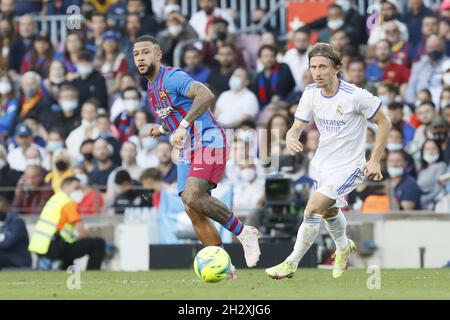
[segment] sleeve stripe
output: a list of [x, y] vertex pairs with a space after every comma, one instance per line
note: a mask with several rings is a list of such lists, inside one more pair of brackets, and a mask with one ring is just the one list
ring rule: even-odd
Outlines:
[[295, 116], [295, 118], [303, 122], [308, 123], [309, 123], [309, 121], [301, 118], [297, 116]]
[[371, 116], [368, 118], [366, 119], [371, 120], [373, 118], [380, 108], [382, 104], [382, 102], [380, 102], [378, 106]]

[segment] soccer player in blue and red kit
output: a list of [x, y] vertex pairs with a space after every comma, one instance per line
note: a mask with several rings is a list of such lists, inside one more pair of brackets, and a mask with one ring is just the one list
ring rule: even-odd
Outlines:
[[227, 144], [225, 132], [223, 128], [212, 115], [210, 108], [215, 98], [211, 91], [201, 83], [194, 80], [179, 68], [169, 67], [161, 65], [162, 54], [158, 40], [151, 36], [145, 35], [136, 39], [133, 48], [134, 61], [140, 75], [148, 78], [148, 88], [150, 104], [158, 116], [162, 121], [162, 125], [152, 124], [149, 135], [155, 138], [172, 132], [172, 144], [181, 151], [177, 165], [177, 179], [178, 191], [185, 206], [186, 211], [191, 220], [197, 236], [204, 246], [222, 246], [221, 238], [214, 226], [208, 218], [215, 220], [231, 232], [236, 235], [243, 246], [247, 266], [252, 267], [259, 261], [260, 251], [258, 240], [260, 236], [256, 228], [244, 225], [224, 203], [210, 195], [210, 191], [215, 188], [224, 174], [227, 158]]

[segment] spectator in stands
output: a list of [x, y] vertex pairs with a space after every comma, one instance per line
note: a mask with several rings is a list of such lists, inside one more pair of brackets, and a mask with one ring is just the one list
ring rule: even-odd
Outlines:
[[405, 101], [408, 103], [413, 103], [415, 96], [419, 90], [426, 88], [430, 89], [432, 94], [433, 102], [437, 102], [442, 87], [441, 82], [442, 78], [439, 76], [435, 76], [442, 74], [442, 65], [449, 58], [445, 56], [443, 40], [436, 35], [431, 35], [427, 38], [426, 45], [426, 49], [427, 55], [422, 57], [418, 62], [413, 65], [411, 75], [405, 95]]
[[[334, 30], [331, 34], [329, 42], [333, 47], [343, 55], [343, 51], [345, 47], [350, 46], [353, 48], [350, 43], [350, 39], [345, 30], [341, 28], [340, 29]], [[354, 51], [353, 49], [351, 50]]]
[[10, 49], [13, 40], [16, 36], [12, 20], [3, 16], [0, 20], [0, 31], [2, 35], [0, 38], [0, 70], [8, 70], [8, 64]]
[[45, 34], [38, 34], [34, 39], [33, 46], [27, 53], [22, 61], [21, 70], [22, 75], [28, 71], [34, 71], [41, 75], [41, 77], [45, 78], [48, 76], [50, 64], [55, 57], [55, 51], [51, 42], [49, 35]]
[[401, 10], [400, 6], [397, 0], [381, 0], [381, 6], [380, 17], [378, 18], [381, 23], [375, 24], [373, 28], [370, 31], [370, 35], [368, 41], [368, 45], [371, 46], [377, 44], [381, 39], [386, 39], [386, 35], [384, 31], [384, 23], [391, 21], [396, 21], [400, 30], [401, 40], [408, 41], [409, 36], [407, 27], [405, 23], [398, 21]]
[[92, 54], [86, 51], [84, 51], [79, 54], [77, 64], [77, 70], [80, 76], [73, 80], [73, 84], [77, 89], [79, 93], [80, 104], [82, 105], [84, 102], [90, 98], [94, 98], [98, 100], [100, 108], [106, 110], [108, 109], [108, 96], [105, 78], [101, 74], [99, 71], [95, 70], [93, 63], [93, 59]]
[[413, 46], [418, 45], [422, 39], [423, 21], [426, 18], [424, 17], [433, 15], [432, 11], [424, 5], [423, 0], [408, 0], [409, 5], [406, 9], [406, 11], [403, 15], [401, 20], [407, 25], [409, 36], [409, 43]]
[[80, 182], [82, 193], [81, 201], [79, 202], [77, 207], [78, 211], [81, 215], [90, 214], [102, 214], [104, 209], [104, 203], [102, 194], [94, 188], [88, 185], [88, 177], [82, 166], [74, 167], [75, 176]]
[[41, 166], [29, 165], [26, 169], [21, 180], [18, 184], [16, 188], [14, 200], [12, 206], [14, 211], [20, 214], [36, 214], [40, 212], [47, 201], [53, 194], [52, 187], [44, 182], [44, 172]]
[[124, 214], [125, 210], [130, 207], [139, 207], [143, 204], [142, 201], [142, 191], [135, 189], [140, 186], [135, 180], [131, 178], [130, 174], [125, 170], [121, 170], [116, 173], [114, 178], [114, 182], [118, 189], [118, 193], [114, 200], [114, 206], [113, 204], [115, 214]]
[[[389, 132], [386, 148], [387, 152], [394, 151], [399, 151], [404, 150], [404, 145], [405, 145], [403, 133], [402, 129], [396, 126], [392, 126]], [[406, 153], [404, 155], [407, 163], [405, 168], [405, 172], [415, 178], [417, 177], [416, 164], [413, 158], [410, 154]]]
[[79, 56], [83, 49], [84, 45], [82, 37], [79, 32], [72, 32], [68, 34], [64, 44], [63, 58], [62, 61], [67, 72], [67, 80], [73, 80], [76, 76], [78, 71], [77, 67]]
[[0, 270], [6, 268], [31, 268], [31, 262], [32, 264], [31, 256], [27, 249], [29, 242], [26, 226], [23, 220], [14, 212], [10, 210], [10, 201], [4, 197], [0, 195], [0, 220], [1, 224], [0, 229]]
[[56, 129], [56, 128], [49, 131], [47, 139], [46, 151], [50, 158], [53, 156], [53, 153], [66, 147], [64, 141], [63, 137], [60, 131], [60, 130]]
[[83, 170], [86, 174], [90, 174], [93, 171], [94, 167], [94, 161], [93, 152], [95, 140], [91, 139], [86, 139], [81, 143], [80, 150], [79, 164]]
[[72, 162], [69, 154], [66, 149], [61, 149], [54, 152], [51, 161], [51, 170], [45, 177], [45, 183], [50, 184], [52, 188], [55, 193], [60, 191], [61, 184], [66, 178], [74, 176], [75, 174], [72, 168]]
[[286, 115], [275, 111], [269, 120], [266, 127], [267, 131], [266, 135], [263, 139], [264, 143], [261, 143], [259, 147], [261, 151], [260, 156], [262, 162], [268, 164], [269, 164], [268, 159], [263, 159], [266, 157], [273, 159], [279, 156], [281, 151], [281, 144], [285, 142], [286, 134], [291, 125], [290, 120]]
[[397, 127], [402, 130], [403, 138], [403, 145], [407, 145], [413, 140], [414, 136], [415, 129], [408, 123], [403, 120], [404, 116], [403, 111], [403, 104], [398, 102], [393, 102], [388, 105], [388, 116], [390, 120], [392, 125]]
[[[121, 112], [126, 111], [126, 108], [123, 101], [123, 91], [128, 88], [131, 87], [137, 88], [142, 96], [143, 92], [145, 96], [146, 92], [138, 88], [138, 83], [134, 77], [131, 73], [125, 73], [119, 75], [119, 89], [120, 91], [113, 95], [113, 103], [110, 109], [110, 119], [112, 123]], [[133, 64], [134, 66], [134, 61]]]
[[357, 86], [367, 90], [376, 96], [376, 87], [373, 85], [368, 83], [365, 76], [366, 72], [366, 65], [364, 59], [360, 57], [354, 57], [349, 61], [348, 66], [348, 70], [349, 82], [354, 84]]
[[43, 82], [43, 87], [42, 85], [44, 96], [48, 99], [53, 103], [56, 103], [58, 98], [59, 93], [62, 86], [68, 83], [66, 76], [67, 72], [64, 65], [62, 61], [58, 60], [54, 60], [50, 63], [48, 76]]
[[199, 0], [199, 4], [200, 10], [192, 15], [189, 21], [190, 25], [194, 28], [198, 35], [201, 40], [206, 39], [207, 35], [207, 29], [209, 25], [214, 19], [215, 17], [219, 17], [226, 20], [228, 23], [227, 31], [231, 34], [235, 33], [236, 29], [233, 19], [223, 10], [217, 7], [217, 0]]
[[4, 0], [0, 1], [0, 14], [1, 18], [13, 19], [15, 14], [16, 4], [16, 0]]
[[417, 183], [421, 190], [422, 190], [421, 203], [423, 209], [428, 209], [433, 210], [436, 203], [439, 199], [442, 190], [441, 186], [437, 182], [437, 177], [438, 177], [447, 172], [447, 165], [444, 161], [443, 153], [440, 145], [434, 140], [426, 140], [422, 147], [421, 154], [421, 163], [422, 165], [418, 175]]
[[121, 162], [119, 153], [121, 145], [121, 142], [114, 136], [112, 131], [114, 126], [111, 123], [107, 114], [98, 114], [96, 122], [96, 126], [99, 132], [99, 137], [106, 140], [113, 148], [112, 161], [118, 166]]
[[450, 101], [441, 109], [441, 113], [444, 118], [449, 126], [450, 126]]
[[376, 62], [372, 63], [367, 66], [366, 75], [369, 82], [379, 82], [383, 81], [405, 86], [407, 85], [410, 76], [410, 72], [408, 68], [402, 65], [399, 65], [393, 62], [392, 61], [392, 53], [390, 47], [390, 43], [386, 40], [380, 40], [376, 45], [375, 54], [376, 58]]
[[390, 151], [387, 156], [387, 169], [392, 186], [394, 189], [395, 198], [400, 210], [421, 210], [420, 200], [421, 196], [421, 191], [414, 178], [405, 173], [406, 161], [404, 151]]
[[430, 131], [433, 140], [440, 145], [441, 148], [444, 152], [444, 159], [447, 161], [449, 158], [450, 153], [449, 134], [449, 126], [443, 117], [439, 115], [436, 115], [431, 122]]
[[105, 14], [94, 11], [90, 19], [89, 24], [92, 31], [88, 36], [86, 47], [89, 51], [95, 52], [99, 53], [101, 49], [103, 40], [103, 36], [107, 28], [107, 23]]
[[128, 65], [125, 54], [120, 51], [119, 42], [120, 38], [119, 34], [111, 30], [106, 32], [102, 36], [102, 40], [100, 53], [97, 57], [96, 66], [103, 76], [105, 78], [108, 92], [111, 95], [115, 93], [119, 90], [118, 75], [128, 72]]
[[164, 183], [171, 184], [175, 182], [177, 178], [177, 174], [176, 165], [172, 161], [172, 148], [171, 144], [167, 141], [159, 141], [156, 147], [156, 155], [158, 159], [159, 163], [158, 168], [162, 174], [162, 179]]
[[137, 155], [137, 163], [141, 168], [145, 169], [154, 167], [158, 167], [159, 161], [156, 155], [156, 147], [158, 143], [158, 140], [150, 137], [146, 131], [141, 131], [143, 132], [139, 132], [140, 148]]
[[202, 52], [194, 46], [190, 46], [186, 48], [183, 54], [184, 69], [188, 75], [192, 77], [193, 79], [202, 83], [206, 83], [211, 70], [202, 63]]
[[159, 32], [157, 36], [160, 42], [163, 55], [163, 62], [167, 65], [174, 65], [174, 55], [173, 57], [174, 50], [179, 43], [190, 40], [193, 40], [197, 38], [197, 34], [196, 32], [181, 13], [176, 11], [172, 11], [168, 16], [166, 23], [166, 28]]
[[121, 51], [125, 54], [129, 68], [129, 71], [135, 75], [137, 75], [137, 70], [134, 66], [133, 53], [133, 44], [136, 39], [142, 34], [142, 24], [140, 18], [138, 14], [128, 14], [125, 19], [125, 34], [121, 38]]
[[129, 0], [127, 4], [127, 15], [133, 14], [137, 14], [140, 18], [142, 23], [142, 29], [143, 33], [156, 35], [159, 28], [158, 24], [154, 16], [150, 14], [146, 9], [146, 3], [142, 0]]
[[45, 163], [47, 159], [45, 156], [45, 159], [40, 151], [40, 150], [33, 146], [30, 146], [25, 152], [25, 161], [26, 165], [25, 168], [31, 165], [39, 166], [40, 167], [45, 171], [45, 169], [49, 168], [50, 166]]
[[48, 134], [44, 127], [39, 119], [33, 116], [29, 116], [24, 119], [23, 123], [24, 123], [31, 129], [33, 137], [33, 142], [38, 145], [44, 148], [47, 144], [46, 140], [48, 139]]
[[76, 128], [77, 129], [72, 130], [66, 140], [67, 149], [70, 155], [75, 160], [79, 154], [80, 149], [82, 142], [88, 139], [96, 139], [99, 135], [99, 131], [96, 125], [97, 112], [98, 104], [97, 100], [92, 99], [88, 99], [83, 105], [81, 109], [81, 125]]
[[431, 131], [431, 125], [433, 118], [435, 115], [435, 105], [431, 102], [426, 102], [421, 104], [417, 110], [416, 109], [418, 119], [422, 123], [415, 131], [414, 137], [409, 150], [409, 153], [417, 156], [417, 153], [420, 151], [423, 144], [427, 139], [432, 139], [433, 137]]
[[114, 123], [118, 133], [118, 139], [123, 142], [128, 140], [132, 136], [136, 134], [137, 130], [134, 118], [135, 113], [142, 108], [141, 103], [141, 97], [139, 91], [134, 87], [129, 87], [122, 91], [122, 99], [126, 110], [123, 111], [115, 118]]
[[386, 36], [386, 40], [389, 41], [392, 54], [391, 61], [397, 64], [402, 65], [409, 68], [411, 62], [408, 57], [409, 49], [409, 43], [401, 39], [400, 32], [399, 23], [396, 21], [389, 21], [384, 24], [384, 29]]
[[243, 121], [256, 118], [259, 108], [258, 101], [254, 93], [250, 91], [247, 87], [250, 83], [248, 71], [243, 68], [239, 67], [234, 70], [229, 82], [230, 90], [222, 93], [218, 98], [214, 110], [214, 114], [218, 121], [226, 128], [238, 128]]
[[159, 208], [162, 186], [163, 188], [162, 176], [161, 172], [156, 168], [150, 168], [143, 171], [139, 180], [143, 187], [142, 194], [145, 206], [149, 206]]
[[423, 17], [422, 21], [421, 32], [419, 40], [409, 41], [409, 59], [411, 62], [415, 62], [419, 60], [426, 52], [426, 41], [429, 36], [433, 34], [437, 35], [440, 31], [439, 24], [439, 20], [437, 16], [433, 15], [428, 15]]
[[224, 45], [219, 47], [217, 57], [218, 55], [219, 66], [212, 69], [208, 77], [207, 82], [210, 85], [211, 89], [216, 96], [218, 96], [223, 92], [229, 90], [229, 81], [233, 72], [236, 67], [236, 54], [233, 46], [229, 45]]
[[40, 151], [41, 158], [45, 158], [45, 150], [36, 144], [33, 143], [33, 138], [31, 129], [27, 125], [22, 123], [17, 126], [16, 129], [15, 139], [18, 145], [19, 146], [15, 148], [8, 153], [7, 160], [11, 168], [18, 171], [24, 171], [26, 167], [25, 153], [28, 148], [33, 147]]
[[16, 92], [13, 81], [9, 75], [5, 72], [1, 72], [0, 75], [0, 139], [4, 139], [10, 135], [14, 132], [14, 127], [17, 115], [20, 109], [20, 103], [16, 96]]
[[29, 71], [21, 77], [21, 87], [23, 94], [22, 103], [20, 112], [19, 117], [21, 121], [24, 117], [33, 116], [37, 118], [42, 121], [41, 122], [45, 124], [45, 116], [49, 113], [50, 105], [50, 101], [44, 97], [41, 87], [42, 80], [38, 73], [33, 71]]
[[45, 114], [47, 119], [43, 121], [43, 123], [47, 130], [56, 127], [60, 129], [64, 139], [68, 136], [70, 132], [80, 125], [81, 121], [79, 95], [77, 88], [70, 84], [68, 84], [61, 87], [58, 99], [58, 105], [53, 105], [51, 109]]
[[0, 144], [0, 195], [6, 198], [10, 201], [12, 201], [14, 194], [14, 189], [18, 182], [22, 174], [23, 173], [18, 171], [11, 169], [6, 159], [7, 157], [7, 152], [3, 145]]
[[94, 144], [93, 155], [95, 161], [93, 170], [89, 176], [89, 185], [95, 186], [99, 186], [102, 191], [105, 191], [108, 177], [112, 171], [116, 168], [116, 166], [111, 159], [114, 151], [112, 147], [105, 139], [101, 138], [96, 140]]
[[33, 16], [27, 14], [22, 16], [21, 16], [19, 24], [19, 36], [14, 39], [11, 45], [8, 64], [9, 64], [9, 68], [16, 72], [18, 74], [20, 74], [21, 70], [22, 61], [27, 52], [32, 48], [34, 35], [37, 29], [35, 21]]
[[285, 54], [283, 58], [282, 62], [288, 65], [296, 83], [295, 90], [299, 91], [304, 89], [303, 84], [303, 76], [304, 72], [308, 71], [308, 56], [307, 51], [310, 45], [310, 31], [307, 27], [303, 27], [294, 31], [293, 36], [293, 42], [295, 47], [288, 50]]
[[295, 81], [289, 68], [286, 64], [282, 63], [281, 64], [276, 61], [277, 50], [273, 47], [268, 45], [267, 46], [263, 46], [259, 49], [258, 56], [261, 60], [265, 69], [259, 73], [253, 84], [253, 91], [256, 95], [258, 99], [261, 111], [268, 103], [282, 99], [285, 99], [295, 86]]

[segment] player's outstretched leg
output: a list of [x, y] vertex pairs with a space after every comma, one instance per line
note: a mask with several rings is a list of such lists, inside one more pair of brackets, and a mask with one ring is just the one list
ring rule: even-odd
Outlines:
[[259, 260], [260, 250], [258, 241], [260, 235], [257, 229], [253, 227], [244, 225], [231, 211], [223, 202], [211, 196], [208, 192], [212, 187], [211, 183], [203, 179], [192, 177], [188, 177], [185, 189], [181, 196], [184, 203], [197, 212], [206, 216], [218, 222], [228, 230], [237, 236], [243, 247], [247, 266], [252, 267], [256, 265]]
[[346, 219], [342, 211], [338, 208], [334, 208], [327, 211], [329, 212], [324, 217], [325, 225], [332, 238], [334, 239], [336, 250], [335, 254], [333, 255], [335, 260], [334, 264], [333, 273], [333, 278], [336, 279], [341, 277], [345, 272], [347, 268], [348, 256], [350, 253], [356, 250], [356, 246], [354, 242], [346, 237], [346, 228], [347, 224]]

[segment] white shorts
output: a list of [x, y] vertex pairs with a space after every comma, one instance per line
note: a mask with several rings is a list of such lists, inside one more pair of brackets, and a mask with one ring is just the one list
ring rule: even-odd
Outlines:
[[336, 201], [336, 202], [331, 208], [335, 207], [340, 208], [346, 207], [348, 204], [344, 197], [356, 188], [360, 184], [364, 181], [364, 174], [361, 167], [348, 167], [338, 171], [328, 172], [322, 170], [318, 170], [312, 166], [309, 169], [310, 176], [314, 183], [314, 190]]

